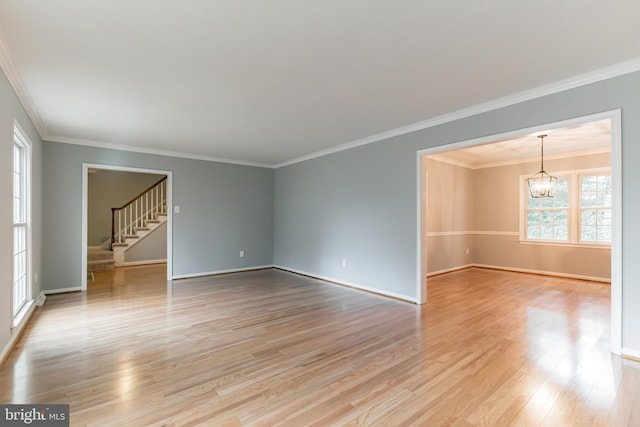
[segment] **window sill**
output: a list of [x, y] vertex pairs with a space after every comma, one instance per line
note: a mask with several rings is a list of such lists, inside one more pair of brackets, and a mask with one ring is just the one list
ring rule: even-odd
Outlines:
[[569, 242], [567, 243], [551, 241], [539, 241], [523, 240], [519, 240], [520, 244], [528, 245], [551, 246], [563, 247], [572, 248], [597, 249], [611, 249], [611, 244], [593, 244], [581, 243]]

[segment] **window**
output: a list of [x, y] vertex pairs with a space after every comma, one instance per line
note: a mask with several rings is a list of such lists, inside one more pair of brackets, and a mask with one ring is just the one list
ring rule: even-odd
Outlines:
[[610, 171], [593, 170], [589, 171], [575, 171], [556, 175], [558, 179], [555, 198], [535, 198], [531, 197], [527, 187], [526, 177], [521, 177], [521, 193], [523, 197], [523, 203], [521, 227], [521, 240], [526, 241], [572, 244], [600, 244], [609, 245], [611, 241], [612, 219], [611, 203], [612, 197]]
[[14, 131], [13, 164], [13, 315], [15, 319], [30, 297], [29, 288], [30, 246], [29, 242], [30, 196], [29, 185], [30, 147], [26, 139], [16, 125]]
[[527, 239], [532, 240], [567, 241], [569, 233], [569, 206], [568, 179], [558, 177], [555, 197], [551, 198], [533, 198], [528, 191], [527, 214]]
[[580, 176], [580, 240], [584, 242], [603, 242], [610, 243], [612, 226], [611, 201], [612, 196], [611, 187], [611, 175]]

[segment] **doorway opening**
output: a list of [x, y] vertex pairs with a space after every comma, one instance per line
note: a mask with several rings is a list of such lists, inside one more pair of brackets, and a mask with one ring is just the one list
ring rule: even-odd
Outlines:
[[[516, 196], [515, 200], [501, 200], [500, 196], [506, 187], [501, 188], [502, 183], [484, 190], [485, 195], [477, 193], [479, 185], [475, 185], [476, 193], [474, 197], [497, 208], [502, 203], [510, 203], [512, 208], [518, 210], [517, 221], [525, 221], [514, 224], [513, 212], [502, 219], [502, 210], [496, 209], [496, 217], [487, 219], [495, 224], [492, 231], [474, 230], [474, 218], [466, 217], [458, 211], [447, 210], [448, 214], [438, 218], [427, 210], [431, 196], [428, 189], [434, 190], [428, 185], [438, 170], [428, 158], [447, 159], [452, 163], [450, 156], [442, 156], [445, 152], [472, 148], [478, 153], [488, 153], [493, 149], [499, 150], [501, 144], [528, 136], [534, 138], [541, 133], [550, 133], [552, 137], [554, 131], [586, 127], [590, 124], [606, 122], [609, 129], [611, 196], [611, 234], [610, 253], [606, 255], [610, 264], [611, 298], [611, 353], [621, 354], [622, 346], [622, 312], [621, 283], [622, 273], [621, 162], [621, 118], [620, 109], [598, 114], [533, 127], [419, 151], [418, 156], [418, 260], [417, 297], [418, 303], [426, 303], [429, 272], [447, 272], [447, 265], [429, 253], [431, 239], [433, 248], [437, 239], [447, 236], [455, 236], [456, 243], [451, 245], [451, 250], [458, 258], [451, 270], [466, 266], [464, 259], [473, 259], [473, 239], [484, 240], [485, 248], [488, 240], [511, 239], [521, 250], [532, 244], [549, 244], [548, 250], [556, 250], [549, 242], [531, 243], [521, 230], [526, 229], [526, 219], [522, 220], [523, 200], [525, 204], [524, 211], [526, 216], [526, 197]], [[434, 221], [457, 221], [457, 227], [443, 232], [432, 232]], [[464, 194], [456, 194], [449, 189], [450, 196], [456, 198], [452, 203], [470, 203]], [[513, 189], [522, 191], [522, 175], [519, 183], [507, 182], [513, 196]], [[482, 179], [482, 174], [472, 176], [458, 176], [453, 179], [468, 180]], [[513, 256], [513, 249], [503, 251], [505, 257]], [[468, 262], [469, 266], [492, 263], [486, 262]], [[603, 248], [588, 249], [592, 255]], [[579, 226], [571, 225], [575, 237]], [[448, 254], [444, 251], [438, 255], [446, 258]], [[479, 209], [485, 213], [492, 212], [491, 209]], [[592, 150], [592, 157], [597, 157], [596, 151]], [[575, 278], [589, 278], [586, 274]], [[494, 166], [500, 166], [500, 161], [496, 161]], [[529, 175], [537, 172], [529, 170]], [[555, 260], [556, 264], [565, 260]], [[525, 267], [518, 271], [528, 271]], [[519, 268], [510, 268], [516, 272]], [[583, 152], [590, 151], [583, 147]], [[501, 227], [505, 222], [509, 225]]]
[[[88, 257], [89, 247], [100, 250], [100, 247], [108, 246], [109, 250], [113, 249], [111, 239], [113, 230], [105, 231], [105, 221], [111, 222], [111, 219], [99, 218], [92, 221], [89, 216], [90, 184], [90, 176], [98, 171], [102, 171], [105, 177], [103, 181], [111, 179], [135, 179], [138, 185], [145, 186], [145, 182], [155, 181], [158, 177], [162, 183], [162, 190], [166, 196], [166, 220], [159, 225], [155, 237], [146, 239], [145, 245], [140, 245], [136, 250], [138, 257], [142, 247], [146, 245], [154, 254], [152, 257], [166, 259], [166, 272], [167, 280], [172, 280], [172, 171], [136, 168], [83, 163], [82, 192], [82, 243], [81, 252], [82, 256], [81, 287], [83, 291], [87, 291], [88, 273]], [[153, 247], [155, 242], [148, 242], [155, 239], [166, 243], [166, 255], [157, 252]], [[146, 261], [130, 261], [128, 265], [141, 264]], [[140, 215], [140, 213], [133, 210], [128, 216]], [[102, 214], [111, 216], [111, 212], [106, 213]], [[137, 198], [139, 193], [132, 197]], [[125, 263], [122, 258], [120, 263]], [[99, 181], [93, 179], [94, 183]], [[120, 254], [120, 259], [124, 256]]]

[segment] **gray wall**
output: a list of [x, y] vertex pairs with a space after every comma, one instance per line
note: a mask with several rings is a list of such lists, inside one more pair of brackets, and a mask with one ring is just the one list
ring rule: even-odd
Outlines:
[[[640, 324], [640, 265], [636, 260], [640, 257], [640, 223], [634, 219], [640, 217], [640, 193], [636, 188], [640, 178], [640, 170], [633, 162], [640, 157], [640, 71], [458, 120], [360, 147], [276, 169], [275, 184], [275, 239], [274, 258], [276, 263], [287, 267], [415, 297], [416, 290], [417, 202], [417, 172], [416, 151], [423, 149], [621, 108], [622, 112], [623, 186], [623, 347], [640, 351], [640, 330], [633, 326]], [[351, 260], [347, 268], [340, 268], [340, 258]]]
[[88, 179], [88, 246], [99, 246], [111, 237], [111, 208], [122, 206], [160, 180], [165, 175], [109, 170], [102, 169], [89, 174]]
[[13, 129], [15, 118], [31, 143], [32, 153], [31, 235], [32, 241], [32, 294], [34, 298], [40, 293], [40, 286], [35, 280], [36, 275], [42, 277], [42, 180], [41, 172], [42, 162], [42, 143], [37, 133], [4, 73], [0, 72], [0, 220], [1, 228], [0, 237], [1, 241], [0, 248], [0, 352], [5, 348], [9, 341], [12, 333], [12, 301], [11, 294], [13, 270], [12, 235], [13, 220], [12, 189]]
[[[284, 267], [411, 297], [415, 294], [415, 243], [416, 235], [415, 222], [416, 214], [415, 171], [416, 153], [385, 143], [377, 143], [277, 169], [275, 180], [275, 264]], [[412, 182], [414, 191], [405, 191], [406, 182]], [[347, 266], [342, 268], [342, 259], [347, 259]]]
[[[173, 204], [181, 207], [181, 213], [173, 215], [173, 275], [178, 276], [273, 264], [273, 169], [186, 159], [51, 142], [44, 142], [43, 149], [45, 160], [43, 167], [44, 189], [43, 205], [47, 213], [43, 244], [44, 254], [42, 287], [46, 290], [81, 286], [81, 233], [82, 163], [173, 171]], [[238, 254], [243, 248], [246, 257], [240, 258]]]

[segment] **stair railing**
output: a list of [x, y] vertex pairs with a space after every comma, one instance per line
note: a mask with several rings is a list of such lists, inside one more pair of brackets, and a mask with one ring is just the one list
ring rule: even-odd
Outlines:
[[136, 228], [146, 227], [148, 222], [152, 220], [156, 220], [158, 214], [166, 214], [167, 188], [167, 177], [165, 176], [157, 182], [122, 206], [115, 208], [111, 208], [112, 213], [111, 234], [110, 246], [112, 250], [114, 245], [125, 243], [127, 236], [136, 235]]

